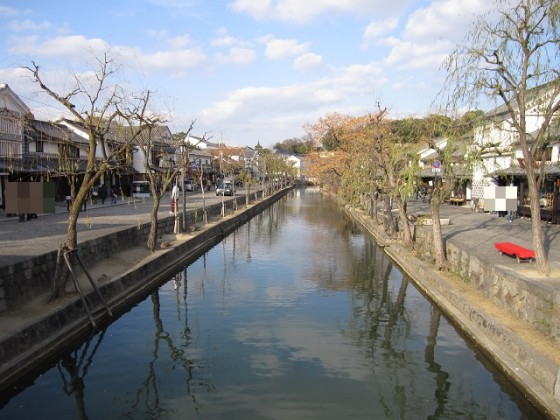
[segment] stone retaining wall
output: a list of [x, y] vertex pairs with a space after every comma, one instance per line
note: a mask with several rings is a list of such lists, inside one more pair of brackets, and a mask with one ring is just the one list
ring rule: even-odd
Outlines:
[[[536, 288], [519, 274], [483, 261], [447, 240], [445, 246], [449, 267], [452, 272], [456, 273], [466, 282], [472, 285], [495, 303], [508, 311], [514, 316], [527, 322], [534, 328], [554, 343], [560, 343], [560, 291], [543, 284]], [[415, 248], [429, 254], [433, 248], [433, 233], [431, 229], [417, 226]]]

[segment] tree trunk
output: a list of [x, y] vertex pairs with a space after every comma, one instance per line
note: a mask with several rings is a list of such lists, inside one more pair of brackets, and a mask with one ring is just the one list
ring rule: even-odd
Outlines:
[[67, 270], [66, 265], [63, 254], [67, 249], [61, 245], [58, 251], [56, 267], [51, 292], [48, 299], [49, 302], [53, 301], [63, 295], [68, 278], [70, 274], [69, 270]]
[[529, 186], [529, 191], [531, 215], [532, 237], [532, 241], [536, 258], [537, 269], [539, 272], [548, 276], [550, 275], [550, 268], [547, 254], [545, 248], [542, 226], [540, 203], [540, 197], [538, 185], [535, 176], [527, 171], [527, 175]]
[[384, 214], [384, 227], [386, 231], [391, 236], [395, 235], [397, 230], [394, 218], [393, 218], [391, 202], [391, 197], [387, 195], [383, 196]]
[[432, 219], [433, 235], [434, 256], [436, 261], [436, 266], [438, 270], [447, 270], [447, 263], [442, 234], [440, 218], [440, 204], [439, 200], [434, 197], [430, 203]]
[[395, 199], [397, 205], [399, 217], [401, 228], [403, 234], [403, 238], [405, 245], [409, 248], [413, 248], [413, 241], [409, 223], [408, 222], [405, 205], [407, 201], [403, 201], [400, 197]]
[[375, 193], [374, 192], [374, 196], [373, 201], [374, 201], [373, 208], [373, 212], [374, 212], [373, 216], [375, 220], [376, 224], [380, 225], [379, 216], [379, 194]]
[[[67, 237], [66, 242], [66, 247], [71, 250], [76, 249], [77, 247], [77, 232], [76, 228], [79, 210], [83, 203], [76, 201], [74, 201], [71, 206], [68, 221]], [[74, 211], [77, 206], [78, 210]]]
[[147, 246], [150, 251], [154, 252], [156, 248], [158, 235], [158, 213], [160, 202], [160, 196], [154, 196], [154, 200], [150, 216], [150, 229], [147, 242]]
[[[77, 193], [75, 193], [75, 187], [71, 184], [71, 191], [72, 201], [70, 207], [68, 219], [66, 241], [64, 247], [60, 248], [62, 253], [78, 249], [77, 238], [77, 223], [79, 215], [84, 202], [87, 198], [87, 194], [90, 188], [86, 187], [90, 177], [86, 176]], [[58, 262], [53, 281], [53, 287], [48, 301], [53, 301], [64, 294], [66, 284], [70, 275], [70, 273], [64, 259], [61, 254]], [[74, 255], [72, 252], [69, 256], [69, 261], [72, 267], [74, 267]]]
[[72, 201], [68, 218], [68, 226], [67, 231], [66, 246], [69, 250], [73, 250], [77, 248], [77, 223], [81, 209], [86, 198], [86, 191], [84, 191], [80, 188], [74, 200]]

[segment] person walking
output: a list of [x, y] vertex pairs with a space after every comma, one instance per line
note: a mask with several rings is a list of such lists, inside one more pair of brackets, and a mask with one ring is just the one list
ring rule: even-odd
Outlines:
[[177, 180], [176, 180], [171, 193], [170, 214], [174, 214], [176, 212], [179, 195], [179, 189], [177, 184]]
[[100, 188], [100, 192], [99, 192], [102, 203], [104, 206], [105, 201], [107, 197], [107, 189], [105, 184], [102, 184]]
[[117, 188], [115, 187], [114, 186], [111, 190], [111, 205], [115, 204], [116, 206], [117, 202], [117, 196], [118, 198]]
[[83, 201], [82, 206], [82, 210], [80, 211], [86, 212], [87, 210], [87, 205], [88, 199], [90, 199], [91, 192], [92, 191], [88, 190], [85, 195]]

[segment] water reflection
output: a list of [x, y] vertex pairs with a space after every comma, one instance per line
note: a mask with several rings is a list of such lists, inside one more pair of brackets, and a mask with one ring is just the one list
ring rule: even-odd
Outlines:
[[185, 323], [178, 335], [171, 331], [176, 329], [177, 323], [170, 329], [166, 329], [161, 311], [161, 299], [159, 290], [154, 291], [150, 296], [153, 312], [154, 327], [152, 357], [148, 362], [144, 380], [132, 394], [133, 398], [126, 401], [130, 408], [123, 416], [131, 418], [168, 418], [174, 415], [178, 415], [178, 410], [169, 405], [166, 393], [162, 398], [160, 387], [168, 378], [168, 368], [179, 371], [179, 379], [177, 383], [181, 385], [180, 391], [182, 395], [190, 398], [190, 408], [197, 413], [202, 405], [196, 396], [200, 393], [209, 393], [214, 391], [214, 386], [211, 380], [202, 373], [208, 369], [208, 362], [203, 358], [197, 357], [189, 351], [192, 336], [192, 332], [189, 324], [187, 305], [187, 268], [173, 276], [172, 283], [175, 296], [175, 320], [179, 323]]
[[[62, 389], [65, 394], [74, 397], [78, 414], [80, 419], [87, 419], [86, 411], [85, 396], [84, 392], [85, 388], [85, 378], [92, 363], [97, 350], [102, 343], [105, 331], [103, 331], [95, 337], [88, 339], [80, 349], [70, 352], [62, 357], [62, 359], [57, 363], [56, 367], [61, 376], [62, 384]], [[96, 341], [90, 354], [89, 350], [90, 346], [93, 341]]]
[[457, 417], [492, 418], [539, 417], [500, 377], [486, 370], [485, 366], [436, 308], [432, 307], [378, 247], [331, 202], [310, 191], [297, 191], [229, 236], [193, 264], [177, 273], [173, 278], [103, 332], [61, 359], [55, 370], [48, 370], [28, 389], [15, 397], [0, 412], [0, 417], [48, 418], [73, 413], [81, 418], [240, 418], [453, 418]]

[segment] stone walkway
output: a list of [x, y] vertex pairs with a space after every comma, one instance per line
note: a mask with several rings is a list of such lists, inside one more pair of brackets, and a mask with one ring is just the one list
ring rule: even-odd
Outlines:
[[[64, 243], [66, 238], [68, 214], [65, 203], [57, 203], [54, 214], [41, 214], [38, 218], [23, 222], [19, 222], [17, 217], [9, 217], [0, 213], [0, 267], [29, 259], [58, 249], [59, 245]], [[117, 205], [111, 205], [110, 199], [106, 200], [104, 206], [100, 201], [87, 207], [86, 211], [81, 213], [77, 223], [78, 243], [97, 238], [119, 230], [149, 222], [153, 199], [134, 199], [126, 197], [118, 200]], [[202, 193], [193, 194], [189, 193], [187, 197], [187, 211], [195, 208], [202, 209]], [[170, 217], [170, 200], [168, 192], [160, 202], [158, 218]], [[213, 193], [206, 193], [205, 198], [205, 204], [209, 205], [221, 201], [222, 197], [218, 197]], [[179, 210], [183, 207], [180, 201]], [[226, 196], [225, 201], [232, 198]]]
[[[547, 279], [536, 272], [536, 262], [518, 264], [516, 259], [500, 254], [493, 245], [498, 242], [512, 242], [527, 248], [533, 249], [532, 242], [531, 219], [515, 218], [511, 224], [506, 219], [495, 214], [480, 212], [474, 212], [467, 206], [456, 206], [444, 204], [441, 208], [441, 218], [450, 218], [450, 226], [442, 226], [444, 238], [473, 255], [477, 256], [480, 260], [507, 267], [511, 270], [516, 271], [534, 281], [536, 285], [544, 284], [560, 288], [560, 225], [548, 224], [543, 224], [544, 237], [551, 268], [551, 276]], [[408, 214], [430, 214], [429, 204], [418, 200], [409, 202], [408, 207]]]

